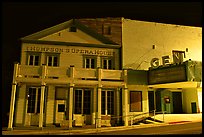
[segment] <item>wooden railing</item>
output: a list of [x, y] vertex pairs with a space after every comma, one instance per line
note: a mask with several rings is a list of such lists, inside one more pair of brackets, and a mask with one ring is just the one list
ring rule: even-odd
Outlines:
[[[100, 75], [101, 77], [101, 79], [112, 80], [124, 80], [124, 75], [123, 71], [125, 70], [111, 70], [101, 69], [101, 71], [98, 70], [101, 68], [93, 69], [78, 68], [72, 67], [72, 70], [71, 67], [61, 67], [37, 66], [19, 65], [18, 66], [17, 77], [32, 78], [41, 78], [43, 74], [45, 78], [61, 79], [66, 78], [85, 79], [98, 79]], [[44, 71], [45, 73], [42, 72]]]

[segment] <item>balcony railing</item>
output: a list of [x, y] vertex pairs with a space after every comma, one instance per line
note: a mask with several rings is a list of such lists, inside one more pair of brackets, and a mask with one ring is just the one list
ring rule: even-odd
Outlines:
[[[124, 79], [124, 70], [108, 70], [98, 68], [96, 69], [74, 68], [76, 67], [49, 67], [44, 65], [42, 66], [37, 66], [19, 65], [18, 63], [17, 72], [17, 77], [26, 78], [40, 78], [45, 77], [43, 78], [62, 79], [67, 79], [71, 78], [78, 79], [99, 79], [99, 78], [103, 80], [103, 79], [108, 80], [119, 80], [123, 81]], [[98, 70], [100, 69], [100, 71]]]

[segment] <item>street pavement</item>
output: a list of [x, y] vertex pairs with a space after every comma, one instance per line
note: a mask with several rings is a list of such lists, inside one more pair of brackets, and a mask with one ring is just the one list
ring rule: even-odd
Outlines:
[[37, 128], [20, 128], [16, 127], [12, 130], [8, 130], [4, 128], [2, 130], [2, 135], [52, 135], [71, 134], [69, 135], [76, 134], [85, 134], [97, 132], [105, 132], [127, 130], [131, 129], [148, 128], [152, 127], [163, 126], [173, 124], [181, 124], [191, 122], [202, 122], [202, 113], [199, 114], [160, 114], [153, 117], [151, 117], [161, 121], [165, 120], [164, 121], [164, 123], [158, 123], [144, 124], [128, 126], [109, 127], [93, 128], [80, 128], [74, 127], [71, 129], [64, 129], [57, 127], [50, 127], [52, 128], [46, 127], [41, 128], [43, 129]]

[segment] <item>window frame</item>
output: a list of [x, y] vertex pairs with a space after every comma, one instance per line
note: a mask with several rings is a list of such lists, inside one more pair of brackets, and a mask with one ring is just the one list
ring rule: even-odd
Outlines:
[[[27, 104], [27, 108], [26, 113], [32, 113], [36, 114], [40, 113], [40, 107], [41, 93], [41, 87], [29, 87], [27, 88], [27, 92], [26, 94], [28, 103]], [[35, 89], [35, 94], [31, 94], [29, 93], [33, 91], [34, 90], [30, 91], [30, 89]], [[34, 100], [30, 100], [30, 97], [31, 99], [33, 95], [34, 98], [35, 96]], [[32, 95], [31, 96], [30, 96], [28, 95]]]
[[[101, 59], [101, 67], [102, 69], [113, 70], [115, 69], [115, 64], [114, 59], [111, 55], [111, 57], [107, 56], [102, 56]], [[107, 68], [104, 67], [104, 60], [106, 60], [107, 66]], [[109, 68], [109, 60], [111, 60], [111, 68]]]
[[[114, 115], [115, 111], [114, 113], [115, 110], [114, 108], [115, 102], [115, 93], [114, 91], [116, 90], [112, 89], [102, 89], [101, 94], [101, 114], [104, 115]], [[108, 96], [108, 92], [109, 93], [113, 94], [110, 96]], [[109, 101], [110, 98], [110, 103]]]
[[[45, 58], [46, 60], [45, 61], [46, 63], [45, 64], [49, 67], [59, 67], [60, 65], [60, 53], [46, 53]], [[56, 56], [57, 60], [57, 65], [54, 65], [55, 61], [54, 60]], [[49, 61], [50, 57], [52, 58], [51, 65], [49, 65]]]
[[[41, 62], [41, 53], [39, 52], [27, 52], [27, 62], [26, 60], [27, 63], [26, 64], [30, 66], [36, 66], [40, 66]], [[32, 56], [34, 56], [33, 61], [34, 62], [30, 65], [31, 60], [30, 62], [31, 55]], [[38, 63], [39, 64], [35, 65], [36, 57], [36, 56], [40, 57], [38, 59]]]
[[[97, 56], [91, 55], [86, 56], [88, 55], [84, 55], [83, 58], [83, 68], [88, 69], [95, 69], [97, 68]], [[94, 67], [92, 68], [91, 66], [91, 62], [89, 63], [89, 67], [85, 67], [88, 65], [86, 63], [88, 58], [90, 60], [94, 59]]]
[[[74, 91], [74, 114], [81, 114], [90, 115], [91, 113], [91, 102], [92, 104], [91, 99], [91, 95], [92, 89], [88, 88], [75, 88]], [[88, 96], [85, 95], [85, 91], [90, 92], [89, 95], [88, 100], [87, 100], [84, 98]], [[76, 93], [77, 91], [81, 91], [80, 96], [76, 98]], [[88, 105], [90, 107], [87, 107], [87, 103]], [[80, 100], [78, 103], [77, 100]], [[79, 106], [79, 109], [76, 108]]]

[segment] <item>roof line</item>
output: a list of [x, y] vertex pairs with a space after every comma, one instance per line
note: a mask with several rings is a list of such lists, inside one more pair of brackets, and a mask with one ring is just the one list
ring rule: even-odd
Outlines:
[[60, 45], [73, 46], [77, 46], [90, 47], [105, 48], [113, 48], [118, 49], [116, 48], [121, 48], [121, 47], [118, 43], [117, 45], [111, 44], [98, 44], [82, 43], [69, 42], [53, 41], [39, 40], [25, 39], [21, 39], [23, 43], [30, 43], [41, 44], [45, 44]]

